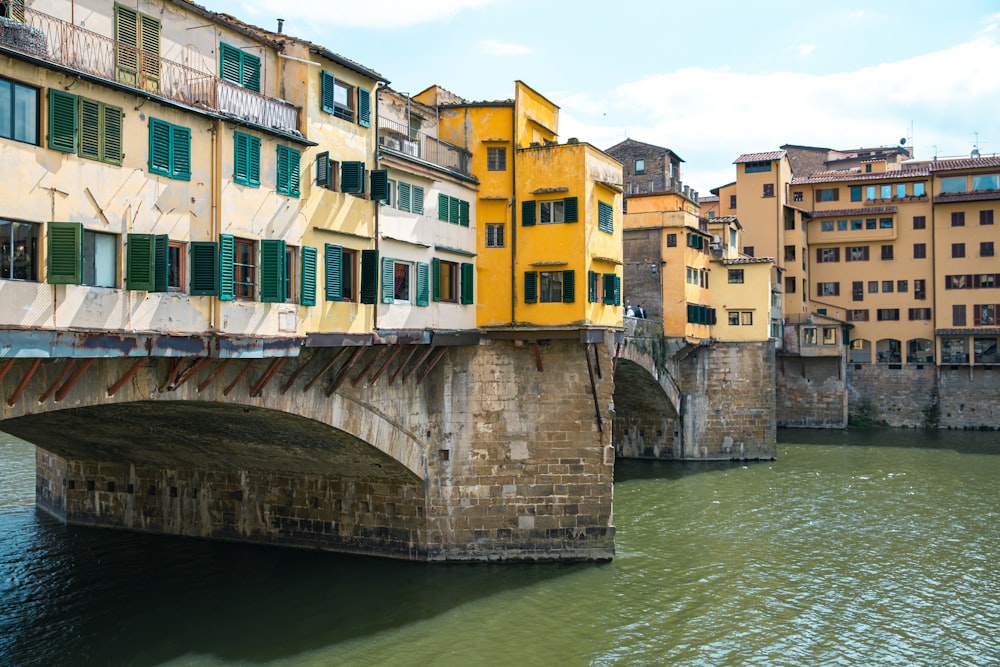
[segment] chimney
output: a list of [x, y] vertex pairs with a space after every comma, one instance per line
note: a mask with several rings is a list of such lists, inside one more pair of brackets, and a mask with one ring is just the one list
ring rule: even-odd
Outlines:
[[277, 33], [280, 34], [282, 33], [284, 20], [283, 18], [278, 18], [277, 21]]

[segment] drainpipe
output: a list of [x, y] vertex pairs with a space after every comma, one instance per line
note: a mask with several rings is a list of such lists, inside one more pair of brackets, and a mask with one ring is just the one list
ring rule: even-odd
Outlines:
[[511, 221], [511, 278], [511, 326], [516, 325], [516, 303], [517, 299], [516, 284], [516, 259], [517, 237], [517, 207], [518, 199], [516, 195], [516, 152], [517, 148], [516, 137], [517, 109], [517, 100], [516, 95], [512, 109], [511, 130], [511, 192], [510, 203], [511, 213], [510, 217]]
[[[378, 170], [380, 161], [379, 140], [379, 128], [378, 117], [380, 92], [386, 84], [381, 81], [377, 81], [375, 86], [374, 115], [373, 119], [374, 129], [374, 168]], [[374, 241], [375, 251], [379, 250], [380, 227], [379, 223], [380, 205], [378, 201], [372, 200], [374, 211]], [[377, 327], [379, 301], [378, 294], [378, 290], [376, 290], [376, 301], [373, 305], [373, 325], [372, 330], [374, 334]], [[378, 268], [380, 263], [376, 262], [376, 275], [380, 274]], [[407, 99], [409, 105], [409, 96]]]
[[[221, 194], [222, 186], [221, 182], [222, 172], [222, 119], [216, 119], [211, 129], [212, 139], [212, 151], [211, 206], [211, 241], [218, 242], [221, 226]], [[221, 301], [218, 294], [212, 300], [209, 323], [210, 330], [217, 331], [221, 320]]]

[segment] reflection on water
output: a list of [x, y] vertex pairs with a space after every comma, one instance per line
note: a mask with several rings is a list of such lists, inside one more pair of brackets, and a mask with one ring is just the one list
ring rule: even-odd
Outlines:
[[620, 462], [616, 468], [615, 509], [618, 555], [613, 564], [428, 565], [64, 526], [33, 509], [33, 449], [0, 433], [0, 664], [95, 665], [481, 665], [998, 665], [1000, 621], [1000, 527], [996, 481], [1000, 476], [998, 434], [895, 431], [884, 433], [783, 432], [778, 461], [747, 465]]

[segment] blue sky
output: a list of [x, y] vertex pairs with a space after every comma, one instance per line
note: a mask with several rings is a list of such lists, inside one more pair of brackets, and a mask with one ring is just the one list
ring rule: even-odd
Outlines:
[[896, 145], [904, 137], [921, 158], [968, 155], [977, 139], [982, 154], [1000, 154], [1000, 5], [997, 0], [839, 2], [621, 0], [616, 3], [581, 0], [373, 0], [358, 3], [287, 0], [274, 4], [235, 0], [202, 0], [206, 7], [274, 31], [280, 15], [286, 33], [313, 41], [383, 74], [396, 90], [414, 94], [436, 83], [471, 101], [511, 98], [514, 80], [523, 80], [560, 107], [560, 139], [575, 136], [602, 149], [628, 138], [669, 147], [683, 158], [682, 180], [702, 193], [735, 179], [734, 159], [743, 153], [773, 150], [786, 143], [840, 148]]

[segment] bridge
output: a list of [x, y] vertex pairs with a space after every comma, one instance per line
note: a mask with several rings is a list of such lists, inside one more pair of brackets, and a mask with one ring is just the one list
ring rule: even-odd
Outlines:
[[434, 335], [428, 339], [397, 337], [272, 339], [8, 330], [0, 338], [0, 428], [37, 445], [37, 502], [40, 508], [69, 523], [421, 560], [607, 560], [615, 554], [612, 509], [614, 455], [674, 459], [773, 458], [773, 432], [757, 437], [729, 406], [722, 421], [729, 434], [720, 436], [707, 374], [717, 365], [709, 351], [656, 336], [599, 330], [490, 332]]

